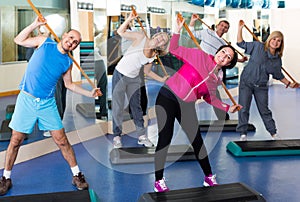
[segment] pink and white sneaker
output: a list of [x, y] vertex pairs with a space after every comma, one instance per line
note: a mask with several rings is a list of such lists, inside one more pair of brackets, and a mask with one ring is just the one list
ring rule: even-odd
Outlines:
[[169, 191], [169, 189], [166, 184], [164, 178], [163, 179], [156, 181], [154, 185], [154, 191], [157, 192], [165, 192]]
[[210, 174], [209, 176], [205, 176], [204, 183], [202, 184], [206, 187], [219, 185], [218, 184], [216, 180], [216, 175], [214, 175]]

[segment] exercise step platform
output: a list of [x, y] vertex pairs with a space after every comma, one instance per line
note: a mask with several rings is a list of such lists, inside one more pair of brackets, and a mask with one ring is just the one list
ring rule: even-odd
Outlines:
[[143, 194], [140, 198], [138, 202], [189, 202], [193, 201], [206, 202], [235, 202], [239, 201], [246, 202], [264, 202], [266, 201], [261, 194], [246, 185], [242, 183], [233, 183], [229, 184], [225, 184], [211, 187], [203, 187], [193, 188], [178, 190], [172, 190], [167, 192], [157, 193], [156, 192]]
[[12, 134], [12, 132], [0, 132], [0, 141], [10, 141]]
[[[228, 132], [236, 131], [236, 128], [238, 124], [238, 120], [200, 120], [199, 123], [200, 130], [201, 132], [214, 131], [230, 131]], [[254, 125], [252, 124], [248, 124], [248, 131], [255, 131], [256, 129]]]
[[76, 105], [76, 110], [86, 118], [95, 118], [96, 116], [95, 104], [93, 103], [80, 103]]
[[7, 105], [6, 110], [6, 120], [10, 120], [12, 118], [12, 114], [13, 114], [15, 108], [15, 104], [10, 104], [12, 105]]
[[13, 129], [9, 128], [9, 124], [10, 120], [3, 120], [1, 124], [0, 135], [0, 141], [9, 141], [12, 135], [12, 130]]
[[0, 132], [10, 132], [13, 130], [10, 128], [9, 127], [10, 120], [3, 120], [1, 124]]
[[[154, 162], [155, 151], [155, 147], [148, 148], [144, 147], [130, 147], [126, 148], [115, 148], [111, 150], [110, 155], [110, 160], [112, 164], [122, 164], [141, 163], [145, 163]], [[167, 161], [175, 162], [176, 161], [181, 161], [196, 160], [193, 150], [193, 148], [189, 145], [170, 145], [167, 156]]]
[[[99, 110], [96, 110], [96, 106], [95, 103], [80, 103], [76, 105], [76, 110], [82, 115], [86, 118], [95, 118], [100, 119], [103, 117], [101, 116], [100, 115]], [[123, 117], [123, 121], [131, 120], [129, 113], [125, 112], [124, 111]], [[106, 115], [106, 119], [108, 118]]]
[[90, 190], [77, 191], [63, 192], [47, 193], [41, 194], [37, 194], [23, 195], [4, 197], [0, 198], [0, 202], [51, 202], [65, 202], [69, 201], [76, 202], [100, 202], [100, 200], [97, 195], [94, 191], [90, 189]]
[[229, 151], [235, 156], [241, 157], [246, 156], [261, 156], [292, 155], [300, 155], [300, 139], [290, 139], [288, 140], [276, 140], [244, 141], [232, 141], [228, 143], [226, 147], [228, 151]]

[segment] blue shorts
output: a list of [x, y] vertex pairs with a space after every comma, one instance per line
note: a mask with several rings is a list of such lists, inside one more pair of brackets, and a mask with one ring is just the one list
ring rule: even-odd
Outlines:
[[13, 114], [10, 122], [9, 127], [16, 131], [29, 134], [32, 133], [36, 123], [37, 123], [40, 130], [59, 130], [63, 128], [62, 120], [61, 119], [57, 107], [56, 102], [54, 97], [49, 99], [43, 99], [37, 98], [25, 92], [21, 91], [18, 96]]

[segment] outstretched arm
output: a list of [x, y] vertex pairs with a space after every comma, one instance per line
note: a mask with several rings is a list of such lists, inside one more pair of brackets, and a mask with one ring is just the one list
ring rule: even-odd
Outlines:
[[286, 88], [290, 87], [291, 88], [299, 88], [299, 83], [289, 81], [288, 79], [284, 78], [280, 80], [281, 82], [285, 84]]
[[152, 64], [153, 63], [149, 63], [149, 64], [144, 65], [144, 73], [148, 76], [160, 82], [165, 82], [168, 78], [170, 76], [166, 76], [162, 77], [158, 75], [151, 70]]
[[63, 76], [64, 83], [67, 89], [68, 89], [76, 93], [89, 97], [97, 97], [100, 90], [100, 88], [95, 88], [90, 91], [86, 90], [79, 85], [72, 82], [71, 73], [72, 65], [68, 70]]

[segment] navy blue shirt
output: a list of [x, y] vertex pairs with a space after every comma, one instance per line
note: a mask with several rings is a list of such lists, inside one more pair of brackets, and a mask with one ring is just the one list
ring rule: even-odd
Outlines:
[[282, 63], [281, 57], [277, 54], [273, 55], [268, 51], [270, 50], [264, 51], [264, 44], [256, 41], [252, 42], [247, 42], [243, 41], [236, 44], [241, 48], [245, 49], [245, 53], [251, 56], [247, 64], [244, 68], [241, 75], [241, 81], [251, 84], [256, 85], [266, 85], [269, 80], [269, 75], [272, 75], [274, 79], [280, 80], [285, 77], [281, 71]]

